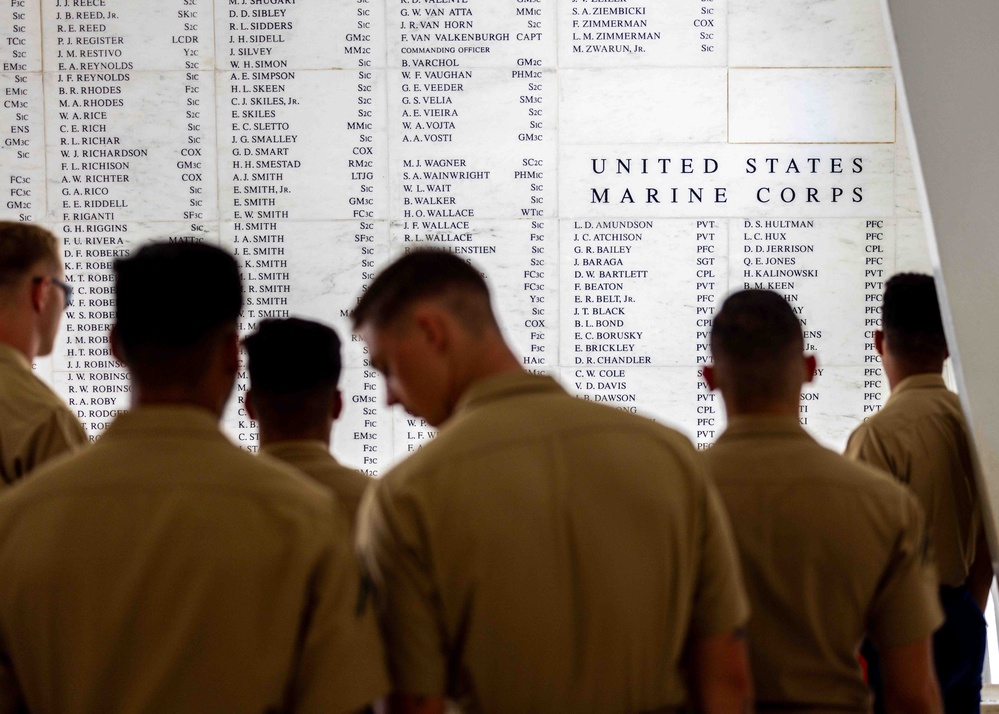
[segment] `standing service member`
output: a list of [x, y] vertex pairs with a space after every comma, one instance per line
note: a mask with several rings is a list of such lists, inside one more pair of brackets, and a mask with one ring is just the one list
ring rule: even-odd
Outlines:
[[526, 373], [500, 333], [484, 280], [475, 268], [448, 252], [420, 250], [409, 253], [377, 275], [353, 311], [354, 324], [368, 347], [372, 365], [384, 375], [389, 400], [440, 429], [436, 437], [379, 481], [362, 507], [359, 541], [375, 582], [395, 693], [391, 701], [395, 712], [441, 712], [448, 696], [470, 711], [532, 713], [671, 712], [691, 701], [703, 712], [743, 712], [751, 698], [741, 630], [747, 609], [727, 519], [690, 443], [678, 433], [637, 416], [571, 397], [553, 379]]
[[261, 451], [297, 468], [333, 492], [353, 523], [361, 500], [371, 481], [371, 477], [339, 464], [329, 451], [333, 425], [342, 410], [342, 398], [338, 386], [341, 369], [340, 339], [332, 329], [319, 323], [296, 318], [263, 320], [258, 325], [256, 332], [244, 339], [251, 387], [246, 396], [246, 408], [251, 418], [258, 420]]
[[[925, 509], [940, 582], [940, 597], [947, 621], [934, 637], [936, 668], [948, 714], [979, 712], [986, 641], [986, 624], [983, 616], [993, 575], [973, 469], [967, 429], [958, 397], [946, 388], [941, 372], [948, 353], [935, 285], [932, 276], [908, 273], [892, 276], [884, 286], [881, 329], [875, 333], [875, 343], [892, 393], [884, 408], [857, 428], [848, 441], [847, 455], [887, 471], [912, 491]], [[872, 674], [877, 676], [877, 658], [871, 654]]]
[[36, 357], [47, 356], [52, 352], [58, 326], [64, 310], [71, 302], [72, 288], [65, 282], [60, 248], [56, 237], [41, 227], [26, 223], [0, 221], [0, 486], [9, 485], [22, 478], [47, 459], [73, 450], [87, 442], [86, 432], [76, 417], [53, 391], [32, 373], [32, 363]]

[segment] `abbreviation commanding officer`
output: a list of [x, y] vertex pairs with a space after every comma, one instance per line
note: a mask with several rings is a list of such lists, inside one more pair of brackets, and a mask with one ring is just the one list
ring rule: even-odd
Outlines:
[[58, 241], [50, 232], [32, 224], [0, 221], [0, 485], [8, 485], [20, 479], [49, 458], [72, 450], [86, 443], [87, 437], [82, 425], [57, 395], [31, 372], [34, 358], [52, 353], [58, 325], [65, 307], [71, 303], [72, 288], [65, 282]]
[[384, 270], [367, 289], [353, 313], [354, 324], [370, 350], [371, 363], [385, 376], [388, 398], [441, 430], [434, 440], [382, 478], [362, 507], [359, 544], [379, 590], [380, 614], [396, 693], [391, 701], [397, 712], [442, 712], [445, 697], [455, 698], [470, 711], [531, 713], [668, 712], [692, 700], [704, 712], [744, 712], [749, 696], [744, 644], [738, 632], [748, 614], [727, 520], [690, 443], [676, 432], [639, 417], [571, 397], [552, 379], [525, 373], [500, 333], [481, 274], [461, 259], [442, 251], [413, 251]]
[[243, 453], [223, 436], [217, 426], [240, 364], [236, 323], [241, 307], [239, 268], [229, 254], [204, 244], [180, 243], [147, 245], [131, 258], [115, 261], [117, 314], [111, 334], [112, 353], [129, 368], [133, 381], [132, 411], [118, 416], [95, 445], [73, 457], [47, 465], [0, 500], [0, 710], [71, 714], [211, 712], [347, 712], [360, 710], [388, 688], [372, 608], [365, 610], [359, 575], [345, 523], [330, 495], [298, 472], [271, 459]]
[[711, 339], [714, 365], [704, 368], [708, 386], [721, 391], [730, 423], [704, 457], [728, 510], [741, 557], [752, 610], [747, 630], [759, 712], [870, 712], [870, 698], [856, 655], [866, 632], [884, 652], [889, 712], [910, 714], [942, 711], [932, 667], [930, 635], [942, 620], [921, 509], [913, 496], [880, 471], [854, 463], [820, 445], [799, 426], [798, 411], [801, 387], [814, 376], [815, 356], [804, 355], [801, 327], [789, 304], [779, 294], [762, 290], [749, 290], [730, 295], [714, 318]]

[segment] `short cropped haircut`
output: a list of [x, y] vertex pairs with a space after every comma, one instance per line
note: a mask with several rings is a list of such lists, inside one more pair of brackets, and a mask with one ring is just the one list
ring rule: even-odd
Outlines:
[[437, 249], [417, 249], [406, 254], [384, 269], [368, 287], [351, 313], [352, 322], [355, 330], [366, 324], [378, 328], [388, 326], [416, 302], [427, 299], [443, 299], [449, 309], [467, 329], [477, 332], [486, 327], [497, 325], [491, 308], [489, 290], [483, 277], [472, 265], [451, 253]]
[[[209, 245], [189, 242], [168, 243], [160, 242], [144, 246], [130, 257], [114, 261], [116, 300], [116, 329], [121, 346], [135, 375], [157, 379], [156, 370], [165, 369], [176, 372], [179, 378], [196, 378], [194, 371], [209, 342], [227, 329], [235, 327], [242, 305], [241, 282], [237, 263], [227, 252]], [[170, 375], [162, 375], [160, 381], [167, 380]]]
[[800, 370], [798, 366], [804, 346], [801, 324], [786, 300], [776, 292], [756, 289], [740, 291], [729, 296], [714, 317], [711, 335], [711, 346], [715, 361], [724, 365], [729, 375], [735, 401], [742, 406], [749, 407], [766, 404], [792, 390], [800, 390]]
[[323, 424], [329, 411], [330, 400], [335, 396], [341, 371], [341, 341], [333, 329], [317, 322], [296, 318], [282, 319], [266, 319], [260, 322], [256, 332], [245, 338], [243, 343], [248, 359], [248, 368], [253, 404], [260, 420], [279, 427], [285, 433], [294, 433], [309, 427]]
[[0, 287], [4, 287], [21, 279], [40, 262], [49, 262], [53, 268], [57, 268], [61, 261], [58, 239], [49, 231], [35, 224], [7, 221], [0, 221]]
[[248, 358], [248, 369], [252, 387], [255, 391], [273, 394], [293, 394], [324, 386], [337, 386], [341, 370], [341, 341], [333, 329], [317, 322], [296, 318], [262, 320], [254, 333], [245, 338], [243, 342]]
[[888, 346], [892, 353], [905, 359], [919, 361], [944, 359], [947, 354], [947, 344], [934, 279], [931, 275], [912, 273], [901, 273], [893, 276], [886, 282], [883, 294], [882, 315], [882, 328], [888, 340]]

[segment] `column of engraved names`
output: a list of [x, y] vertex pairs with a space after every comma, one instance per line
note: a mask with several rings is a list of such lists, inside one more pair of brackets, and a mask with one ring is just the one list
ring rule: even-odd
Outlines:
[[208, 33], [202, 32], [201, 0], [165, 2], [148, 11], [116, 0], [61, 0], [43, 9], [47, 107], [48, 217], [63, 235], [68, 280], [76, 287], [77, 302], [65, 315], [66, 344], [54, 360], [57, 383], [93, 435], [129, 405], [127, 376], [108, 348], [107, 333], [114, 316], [112, 263], [144, 241], [154, 237], [175, 240], [204, 240], [214, 234], [214, 147], [205, 141], [214, 135], [213, 106], [207, 124], [201, 122], [199, 104], [212, 98], [211, 74], [202, 64], [210, 59], [212, 21], [207, 16]]
[[[392, 144], [402, 157], [401, 209], [393, 207], [392, 216], [401, 216], [403, 251], [417, 244], [428, 244], [462, 253], [472, 249], [489, 250], [488, 246], [472, 246], [475, 208], [459, 200], [453, 189], [457, 182], [489, 181], [491, 171], [474, 168], [468, 155], [454, 152], [455, 132], [463, 127], [462, 116], [468, 114], [458, 101], [474, 72], [464, 68], [464, 58], [458, 58], [457, 43], [448, 41], [448, 34], [473, 28], [475, 12], [466, 3], [458, 4], [401, 0], [398, 10], [399, 121]], [[434, 434], [424, 419], [407, 415], [402, 429], [396, 431], [395, 450], [400, 453], [413, 451]]]
[[[733, 284], [740, 275], [742, 284], [732, 288], [771, 290], [780, 293], [789, 303], [802, 325], [805, 353], [819, 354], [823, 346], [823, 329], [815, 324], [816, 318], [812, 316], [818, 307], [805, 293], [823, 289], [816, 281], [827, 277], [820, 266], [824, 263], [822, 251], [818, 251], [822, 237], [816, 229], [816, 220], [810, 219], [744, 219], [736, 231], [741, 237], [741, 247], [733, 251], [731, 259], [741, 262], [741, 266], [733, 266]], [[803, 390], [799, 407], [799, 424], [807, 427], [814, 419], [823, 390], [818, 380], [814, 388], [807, 387]], [[823, 377], [827, 368], [819, 367], [817, 377]]]
[[650, 25], [649, 3], [624, 0], [574, 0], [570, 10], [571, 18], [571, 52], [575, 54], [646, 54], [654, 43], [662, 39], [662, 32], [655, 24]]
[[49, 125], [56, 121], [49, 143], [50, 215], [61, 223], [67, 281], [75, 287], [75, 302], [64, 314], [65, 345], [55, 366], [65, 370], [67, 400], [93, 439], [117, 412], [127, 407], [128, 382], [126, 373], [110, 354], [106, 337], [114, 316], [115, 301], [110, 267], [113, 259], [129, 254], [129, 226], [118, 214], [129, 207], [126, 189], [131, 181], [133, 165], [149, 153], [113, 128], [116, 115], [133, 108], [125, 92], [132, 78], [133, 63], [128, 58], [125, 36], [118, 27], [108, 27], [116, 19], [105, 0], [58, 0], [53, 22], [45, 23], [47, 44], [56, 44], [55, 83], [49, 82]]
[[[353, 7], [356, 14], [353, 22], [349, 23], [343, 39], [348, 71], [356, 71], [354, 102], [355, 111], [348, 112], [345, 131], [349, 138], [350, 152], [345, 168], [350, 176], [349, 204], [354, 233], [351, 250], [357, 254], [351, 264], [360, 266], [354, 284], [364, 287], [374, 278], [378, 260], [388, 252], [381, 231], [375, 229], [383, 227], [384, 195], [376, 190], [379, 169], [385, 162], [383, 145], [375, 142], [376, 120], [382, 119], [386, 109], [375, 80], [384, 65], [383, 56], [374, 40], [375, 34], [385, 32], [383, 17], [373, 15], [369, 0], [355, 0]], [[341, 436], [348, 436], [353, 448], [352, 461], [368, 475], [378, 475], [386, 465], [391, 443], [385, 435], [391, 433], [379, 396], [379, 378], [370, 361], [358, 335], [350, 333], [351, 347], [362, 351], [360, 379], [354, 382], [359, 388], [356, 392], [345, 394], [350, 406], [338, 429]], [[346, 321], [350, 311], [344, 307], [340, 316]]]
[[[394, 226], [394, 249], [403, 251], [426, 245], [442, 248], [473, 262], [487, 274], [496, 295], [499, 317], [529, 369], [544, 370], [555, 362], [554, 348], [548, 346], [553, 316], [547, 315], [555, 286], [546, 255], [546, 236], [556, 228], [545, 220], [554, 207], [546, 205], [546, 173], [555, 169], [554, 134], [545, 120], [554, 121], [554, 83], [544, 77], [554, 77], [554, 32], [548, 27], [554, 17], [554, 4], [548, 0], [530, 6], [479, 2], [464, 3], [426, 0], [398, 3], [398, 32], [389, 56], [397, 68], [393, 103], [401, 114], [391, 133], [399, 173], [393, 176], [393, 215], [403, 219]], [[420, 420], [411, 418], [399, 424], [395, 447], [403, 454], [432, 434]]]
[[[458, 56], [458, 31], [474, 27], [474, 10], [465, 4], [441, 7], [450, 3], [414, 0], [404, 1], [399, 9], [398, 53], [399, 57], [399, 122], [396, 126], [402, 169], [401, 195], [402, 239], [403, 244], [434, 243], [439, 247], [472, 242], [472, 220], [476, 210], [467, 200], [460, 203], [455, 188], [459, 182], [489, 181], [491, 173], [487, 170], [477, 170], [471, 164], [473, 160], [455, 147], [457, 132], [467, 128], [468, 107], [461, 102], [475, 71], [465, 68], [465, 56]], [[474, 48], [488, 53], [488, 45]]]
[[[651, 263], [638, 255], [647, 234], [655, 230], [656, 222], [645, 220], [604, 219], [573, 222], [571, 265], [562, 267], [563, 281], [571, 291], [570, 320], [564, 320], [568, 310], [563, 308], [563, 342], [570, 346], [570, 363], [574, 368], [573, 386], [585, 398], [609, 403], [637, 413], [638, 394], [632, 382], [631, 368], [652, 365], [653, 359], [641, 328], [643, 312], [648, 312], [648, 307], [639, 301], [637, 294], [649, 286], [650, 271], [645, 267]], [[572, 335], [567, 341], [564, 333]]]
[[[106, 332], [115, 311], [110, 265], [143, 241], [153, 237], [174, 240], [207, 240], [214, 232], [214, 147], [206, 141], [214, 135], [211, 74], [203, 63], [211, 63], [211, 19], [200, 1], [162, 3], [151, 10], [140, 10], [126, 3], [97, 0], [69, 0], [67, 9], [57, 8], [46, 29], [56, 29], [55, 48], [47, 41], [47, 53], [58, 73], [46, 91], [59, 90], [49, 105], [49, 135], [60, 134], [58, 149], [50, 148], [50, 192], [58, 191], [59, 203], [48, 202], [72, 244], [70, 255], [79, 298], [71, 319], [67, 310], [66, 331], [75, 330], [73, 346], [64, 351], [66, 375], [68, 398], [87, 408], [88, 428], [93, 432], [128, 405], [126, 376], [108, 350]], [[202, 125], [199, 107], [203, 101], [209, 104], [208, 123]]]
[[[231, 205], [221, 207], [223, 217], [230, 218], [233, 252], [240, 265], [245, 297], [239, 325], [241, 333], [254, 330], [259, 319], [288, 317], [292, 281], [287, 254], [289, 220], [295, 219], [290, 205], [293, 195], [286, 176], [300, 166], [297, 133], [287, 115], [298, 102], [295, 89], [296, 71], [290, 68], [285, 49], [289, 35], [296, 23], [288, 16], [298, 3], [248, 3], [243, 0], [230, 0], [223, 16], [218, 18], [223, 51], [219, 53], [217, 81], [220, 85], [219, 128], [227, 134], [227, 150], [220, 159], [220, 196]], [[244, 410], [247, 375], [241, 370], [236, 386], [237, 420], [230, 426], [238, 443], [251, 450], [257, 450], [257, 429]]]
[[667, 3], [644, 0], [572, 0], [561, 4], [560, 21], [560, 56], [563, 66], [578, 66], [582, 63], [600, 66], [639, 66], [664, 68], [669, 67], [725, 65], [727, 51], [726, 36], [727, 0], [677, 0]]
[[563, 372], [568, 384], [586, 398], [659, 419], [680, 428], [700, 445], [710, 442], [718, 426], [719, 409], [702, 379], [704, 366], [709, 360], [708, 336], [715, 306], [727, 282], [727, 225], [718, 219], [670, 218], [608, 218], [574, 220], [571, 255], [563, 249], [563, 284], [569, 286], [572, 305], [562, 307], [562, 326], [567, 329], [562, 338], [563, 364], [573, 367]]

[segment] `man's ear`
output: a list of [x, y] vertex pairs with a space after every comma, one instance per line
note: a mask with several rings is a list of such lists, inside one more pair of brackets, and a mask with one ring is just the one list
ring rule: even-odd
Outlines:
[[715, 366], [712, 364], [706, 364], [702, 369], [703, 378], [710, 391], [715, 391], [717, 388], [717, 376], [715, 370]]
[[32, 309], [35, 313], [41, 313], [44, 309], [52, 294], [50, 278], [43, 278], [38, 280], [31, 278], [29, 297]]
[[120, 337], [116, 323], [111, 326], [108, 337], [109, 337], [110, 351], [113, 357], [119, 362], [126, 365], [126, 361], [121, 342]]
[[341, 416], [343, 406], [342, 395], [341, 390], [336, 390], [331, 400], [329, 414], [334, 422]]
[[885, 352], [884, 345], [884, 334], [883, 330], [875, 330], [874, 337], [874, 343], [876, 351], [879, 355], [883, 357]]
[[419, 333], [427, 345], [438, 354], [442, 354], [448, 351], [452, 337], [451, 333], [452, 321], [444, 310], [433, 304], [425, 304], [415, 308], [412, 317], [414, 327]]
[[254, 406], [254, 393], [251, 387], [246, 392], [244, 398], [244, 406], [248, 415], [251, 420], [257, 421], [257, 415]]
[[813, 381], [817, 373], [817, 357], [813, 354], [806, 354], [803, 358], [803, 383], [809, 383]]
[[239, 372], [240, 364], [240, 353], [241, 347], [238, 332], [234, 326], [231, 332], [227, 332], [223, 338], [221, 348], [221, 361], [222, 365], [228, 374], [235, 375]]

